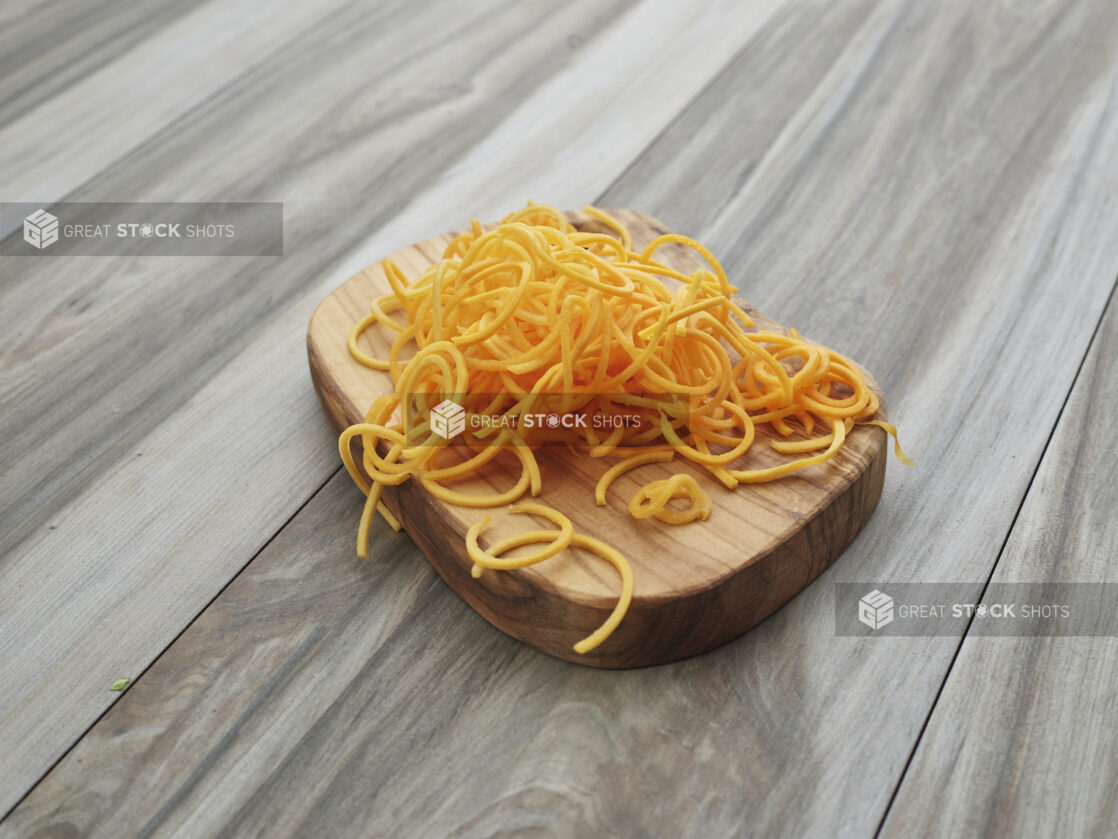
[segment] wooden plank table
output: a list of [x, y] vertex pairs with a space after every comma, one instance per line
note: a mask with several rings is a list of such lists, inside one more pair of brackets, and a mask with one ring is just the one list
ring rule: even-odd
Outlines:
[[[1113, 638], [836, 637], [835, 583], [850, 581], [1110, 580], [1118, 530], [1111, 436], [1118, 329], [1112, 298], [1118, 271], [1118, 18], [1108, 0], [1056, 0], [1028, 9], [965, 2], [571, 3], [285, 3], [254, 20], [253, 3], [97, 2], [84, 12], [15, 2], [0, 12], [0, 173], [6, 200], [283, 201], [285, 257], [0, 258], [0, 835], [911, 835], [1112, 835], [1118, 754], [1111, 736], [1118, 647]], [[308, 316], [324, 293], [380, 255], [478, 216], [491, 220], [531, 198], [573, 208], [589, 202], [638, 208], [711, 245], [751, 304], [862, 362], [879, 380], [917, 469], [890, 467], [878, 512], [833, 569], [748, 635], [702, 657], [641, 671], [597, 672], [544, 656], [496, 632], [441, 583], [406, 536], [377, 525], [370, 561], [351, 556], [360, 496], [345, 476], [311, 390], [302, 340]], [[107, 689], [122, 675], [135, 679], [123, 694]]]

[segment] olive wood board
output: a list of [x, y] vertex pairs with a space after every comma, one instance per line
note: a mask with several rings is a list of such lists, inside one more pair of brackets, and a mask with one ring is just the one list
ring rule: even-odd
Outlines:
[[[595, 506], [594, 489], [600, 475], [615, 461], [553, 445], [536, 450], [543, 483], [537, 500], [567, 514], [577, 532], [597, 537], [624, 553], [632, 568], [635, 589], [628, 614], [609, 638], [588, 654], [574, 653], [573, 644], [596, 629], [614, 609], [621, 588], [618, 574], [609, 562], [573, 547], [537, 565], [510, 571], [488, 571], [475, 580], [464, 543], [467, 529], [488, 512], [494, 514], [482, 545], [521, 530], [549, 526], [530, 516], [450, 505], [430, 496], [416, 480], [384, 488], [383, 500], [446, 583], [492, 625], [539, 650], [580, 664], [605, 668], [640, 667], [686, 658], [722, 645], [758, 624], [808, 585], [842, 553], [872, 514], [880, 497], [886, 464], [886, 433], [874, 426], [856, 426], [833, 458], [775, 481], [726, 489], [705, 470], [679, 456], [669, 463], [651, 463], [620, 476], [609, 489], [607, 507]], [[391, 292], [379, 261], [344, 282], [318, 306], [310, 321], [307, 338], [310, 369], [321, 407], [335, 432], [362, 420], [373, 399], [392, 391], [390, 375], [361, 365], [348, 352], [347, 337], [353, 325], [368, 314], [370, 300]], [[709, 520], [679, 525], [632, 518], [627, 510], [628, 500], [645, 482], [689, 470], [709, 492], [714, 506]], [[515, 482], [521, 469], [517, 457], [501, 454], [480, 473], [452, 485], [455, 490], [482, 494], [503, 491]], [[412, 280], [440, 258], [453, 232], [406, 247], [388, 257]], [[636, 250], [668, 229], [650, 216], [633, 210], [610, 210], [631, 232]], [[734, 468], [753, 468], [779, 463], [791, 456], [773, 453], [766, 441], [780, 437], [765, 424], [757, 428], [757, 441]], [[670, 245], [657, 250], [657, 259], [686, 274], [705, 263], [687, 247]], [[385, 358], [395, 332], [374, 326], [364, 332], [359, 344], [371, 356]], [[739, 299], [760, 330], [785, 330]], [[578, 229], [605, 230], [596, 221], [574, 211], [567, 215]], [[383, 521], [372, 528], [369, 561], [376, 561], [375, 540]], [[360, 463], [360, 437], [353, 439], [355, 461]], [[884, 401], [876, 417], [884, 418]]]

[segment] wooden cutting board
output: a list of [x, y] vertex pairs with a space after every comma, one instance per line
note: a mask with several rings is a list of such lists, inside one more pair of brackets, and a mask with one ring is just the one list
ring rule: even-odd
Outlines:
[[[512, 571], [486, 571], [479, 580], [472, 577], [463, 539], [469, 526], [488, 512], [495, 518], [483, 537], [482, 545], [514, 532], [549, 526], [532, 517], [451, 506], [430, 497], [415, 480], [385, 490], [382, 498], [448, 585], [495, 627], [549, 654], [590, 666], [609, 668], [637, 667], [676, 660], [720, 646], [754, 626], [802, 590], [839, 556], [872, 514], [882, 490], [886, 458], [886, 434], [874, 426], [857, 426], [833, 459], [768, 484], [743, 485], [732, 492], [680, 456], [668, 464], [653, 463], [622, 476], [611, 486], [606, 507], [594, 506], [594, 484], [612, 462], [552, 445], [537, 452], [543, 479], [541, 501], [568, 515], [577, 531], [602, 539], [626, 555], [634, 574], [634, 595], [627, 616], [605, 642], [585, 656], [573, 652], [572, 645], [598, 627], [613, 610], [621, 587], [617, 573], [609, 563], [573, 547], [544, 563]], [[311, 374], [322, 407], [335, 433], [362, 419], [374, 398], [392, 391], [389, 374], [365, 368], [350, 357], [346, 338], [353, 325], [367, 314], [369, 299], [391, 292], [379, 262], [349, 279], [321, 303], [310, 320], [307, 339]], [[708, 521], [681, 525], [634, 519], [627, 513], [627, 501], [643, 483], [682, 471], [690, 471], [710, 493], [714, 509]], [[520, 474], [520, 464], [512, 454], [501, 454], [479, 478], [453, 484], [456, 491], [488, 493], [509, 488]], [[413, 280], [440, 257], [453, 232], [407, 247], [389, 257]], [[636, 250], [667, 229], [655, 219], [633, 210], [611, 210], [632, 232]], [[765, 424], [740, 468], [755, 468], [785, 461], [765, 444], [775, 435]], [[685, 273], [704, 266], [696, 254], [680, 245], [658, 249], [657, 258]], [[385, 358], [393, 333], [373, 327], [361, 339], [366, 353]], [[579, 229], [603, 230], [597, 223], [577, 212], [567, 214]], [[759, 329], [784, 329], [743, 303]], [[371, 531], [370, 561], [376, 561], [376, 537], [386, 527], [380, 518]], [[355, 460], [360, 463], [360, 438], [353, 440]], [[360, 507], [355, 497], [353, 524], [356, 531]]]

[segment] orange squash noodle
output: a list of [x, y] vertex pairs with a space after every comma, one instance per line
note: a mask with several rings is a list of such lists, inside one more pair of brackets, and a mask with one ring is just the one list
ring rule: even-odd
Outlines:
[[[338, 448], [349, 474], [367, 496], [358, 531], [358, 555], [367, 556], [369, 528], [375, 510], [400, 527], [381, 501], [382, 488], [415, 478], [425, 490], [447, 503], [478, 508], [502, 507], [541, 493], [543, 480], [535, 452], [549, 439], [547, 429], [523, 422], [528, 415], [580, 413], [607, 418], [638, 417], [641, 422], [592, 425], [571, 432], [589, 457], [619, 460], [603, 474], [595, 489], [595, 502], [605, 506], [611, 482], [628, 470], [681, 457], [731, 491], [741, 484], [774, 480], [834, 458], [857, 425], [875, 425], [896, 438], [896, 429], [878, 416], [879, 402], [857, 365], [837, 352], [804, 339], [798, 332], [756, 329], [750, 316], [731, 299], [735, 290], [717, 259], [702, 244], [679, 234], [661, 234], [638, 251], [626, 226], [602, 209], [584, 208], [592, 222], [577, 228], [555, 207], [531, 203], [487, 230], [476, 221], [448, 244], [441, 259], [412, 280], [391, 260], [381, 263], [391, 291], [375, 300], [347, 337], [353, 359], [391, 376], [393, 392], [374, 401], [363, 420], [340, 435]], [[711, 513], [711, 498], [690, 473], [681, 473], [646, 483], [627, 506], [633, 517], [677, 524], [705, 520]], [[522, 504], [514, 510], [546, 517], [560, 529], [530, 532], [517, 544], [548, 543], [525, 558], [502, 560], [498, 549], [471, 552], [475, 578], [486, 568], [516, 568], [556, 556], [574, 544], [598, 552], [630, 578], [623, 556], [575, 532], [565, 516], [542, 505]], [[466, 427], [449, 440], [432, 425], [433, 412], [447, 401], [493, 421], [484, 427]], [[520, 468], [488, 495], [453, 487], [501, 464]], [[705, 266], [685, 273], [656, 258], [661, 249], [690, 249]], [[374, 357], [361, 348], [365, 331], [383, 328], [392, 340], [385, 357]], [[768, 459], [788, 457], [774, 465], [747, 465], [762, 426], [768, 426]], [[605, 639], [616, 622], [592, 645], [579, 641], [583, 652]], [[670, 506], [674, 499], [688, 499], [687, 509]], [[360, 440], [360, 464], [350, 448]]]
[[[582, 655], [596, 648], [611, 635], [626, 614], [632, 599], [633, 587], [633, 576], [628, 562], [620, 552], [598, 539], [579, 533], [568, 534], [566, 526], [548, 548], [530, 555], [501, 560], [498, 555], [514, 548], [551, 539], [555, 532], [542, 530], [524, 532], [502, 539], [485, 552], [478, 546], [478, 537], [491, 520], [491, 515], [486, 515], [483, 519], [473, 525], [467, 533], [467, 549], [470, 556], [477, 563], [484, 563], [485, 567], [498, 567], [511, 568], [522, 567], [542, 561], [548, 557], [543, 555], [560, 542], [589, 550], [614, 565], [621, 578], [622, 588], [616, 605], [605, 621], [590, 635], [574, 644], [573, 649]], [[519, 505], [517, 512], [533, 512], [569, 524], [569, 520], [544, 505]]]
[[[632, 498], [628, 507], [630, 513], [636, 520], [653, 516], [666, 523], [679, 524], [709, 519], [713, 502], [691, 474], [681, 473], [666, 479], [653, 481], [643, 486]], [[667, 506], [668, 502], [676, 498], [687, 498], [691, 505], [685, 510], [677, 510]]]
[[[540, 562], [555, 555], [570, 545], [574, 534], [572, 524], [568, 518], [552, 508], [534, 502], [524, 502], [508, 507], [510, 513], [532, 513], [550, 520], [559, 526], [560, 530], [550, 545], [531, 554], [508, 559], [501, 559], [480, 549], [477, 542], [478, 535], [491, 522], [491, 516], [487, 515], [468, 530], [466, 539], [467, 551], [474, 563], [471, 573], [474, 578], [480, 577], [483, 568], [510, 569], [523, 567]], [[545, 538], [550, 537], [550, 531], [533, 531], [531, 536]]]

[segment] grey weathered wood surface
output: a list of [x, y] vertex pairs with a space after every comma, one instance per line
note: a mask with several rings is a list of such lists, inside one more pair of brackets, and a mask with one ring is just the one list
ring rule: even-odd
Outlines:
[[[1037, 835], [1112, 836], [1118, 824], [1118, 741], [1114, 729], [1118, 714], [1118, 639], [1081, 637], [965, 639], [884, 827], [885, 836]], [[992, 578], [992, 583], [1037, 582], [1118, 581], [1114, 560], [1118, 553], [1118, 482], [1111, 464], [1118, 462], [1118, 444], [1113, 433], [1113, 418], [1118, 410], [1118, 302], [1113, 297]]]
[[[57, 476], [26, 503], [5, 482], [4, 531], [21, 526], [0, 569], [0, 643], [7, 695], [0, 699], [0, 753], [31, 756], [0, 774], [6, 807], [35, 786], [0, 827], [12, 836], [50, 829], [88, 834], [539, 834], [870, 835], [885, 817], [887, 833], [947, 826], [1041, 835], [1066, 812], [1088, 833], [1112, 824], [1113, 748], [1086, 740], [1114, 717], [1106, 680], [1118, 652], [1108, 641], [1011, 642], [1041, 689], [998, 680], [996, 640], [967, 641], [952, 671], [958, 638], [857, 640], [833, 637], [833, 582], [843, 580], [983, 580], [993, 569], [1118, 272], [1113, 192], [1118, 176], [1118, 27], [1108, 3], [1049, 2], [1025, 11], [969, 3], [799, 4], [766, 22], [758, 38], [715, 74], [748, 35], [705, 22], [721, 56], [686, 48], [660, 63], [663, 97], [646, 97], [616, 125], [625, 98], [594, 100], [586, 123], [540, 122], [573, 79], [601, 98], [600, 64], [650, 24], [639, 6], [578, 48], [603, 50], [527, 84], [526, 99], [435, 161], [450, 133], [431, 108], [394, 112], [407, 129], [370, 148], [340, 140], [308, 152], [310, 130], [277, 147], [272, 179], [292, 173], [288, 257], [270, 267], [250, 267], [237, 317], [205, 298], [233, 282], [233, 270], [196, 262], [168, 272], [179, 289], [210, 271], [228, 271], [190, 304], [216, 322], [171, 341], [146, 364], [99, 344], [115, 321], [107, 305], [61, 358], [36, 325], [71, 336], [78, 324], [22, 275], [3, 289], [3, 312], [27, 311], [2, 348], [6, 384], [41, 372], [48, 392], [21, 415], [23, 423], [57, 424], [73, 408], [48, 381], [101, 351], [140, 380], [130, 386], [89, 362], [85, 398], [110, 418], [113, 400], [135, 400], [118, 437], [93, 427], [56, 462], [67, 464], [86, 447], [99, 452], [87, 474]], [[359, 494], [334, 469], [296, 346], [315, 294], [390, 248], [453, 226], [474, 210], [488, 218], [530, 196], [574, 206], [603, 192], [602, 203], [641, 208], [712, 244], [753, 304], [861, 360], [880, 380], [918, 469], [891, 469], [878, 513], [837, 566], [740, 642], [678, 665], [618, 673], [593, 672], [538, 655], [493, 631], [441, 585], [407, 540], [378, 527], [376, 557], [365, 564], [350, 557]], [[200, 159], [159, 174], [185, 190], [226, 148], [206, 131], [251, 132], [317, 54], [366, 47], [371, 36], [344, 18], [184, 120], [179, 139], [113, 167], [120, 184], [134, 186], [188, 148]], [[1047, 457], [1004, 554], [1048, 562], [1040, 529], [1061, 506], [1084, 425], [1105, 441], [1106, 409], [1092, 409], [1092, 380], [1114, 372], [1090, 360]], [[319, 192], [325, 177], [349, 209], [376, 184], [419, 196], [410, 207], [391, 200], [333, 238]], [[302, 80], [305, 102], [327, 89], [334, 98], [298, 121], [347, 125], [342, 102], [378, 100], [337, 71]], [[553, 159], [508, 183], [500, 163], [523, 140], [555, 142]], [[1060, 656], [1069, 652], [1082, 675], [1104, 674], [1086, 703], [1060, 692]], [[27, 433], [4, 454], [31, 483], [50, 448]], [[88, 281], [90, 300], [135, 301], [136, 287], [109, 273]], [[353, 173], [442, 127], [439, 140], [352, 185]], [[1113, 531], [1076, 548], [1083, 574], [1100, 576]], [[1052, 767], [1028, 760], [1036, 744], [1069, 738], [1077, 725], [1084, 751], [1056, 751]], [[980, 708], [971, 691], [1014, 705], [1031, 738]], [[82, 731], [112, 700], [107, 683], [154, 663], [82, 738]], [[167, 303], [153, 295], [114, 329], [128, 334]], [[310, 496], [310, 500], [192, 624], [193, 615]], [[1069, 534], [1107, 520], [1103, 504], [1065, 524]], [[1113, 476], [1096, 469], [1093, 491], [1114, 493]], [[1093, 357], [1113, 346], [1113, 325], [1101, 331]], [[487, 81], [477, 108], [500, 108]], [[508, 21], [510, 39], [529, 22], [527, 13]], [[999, 776], [983, 769], [986, 758], [1010, 767]], [[646, 140], [628, 136], [640, 114]], [[150, 282], [151, 264], [128, 268]], [[241, 338], [224, 331], [259, 322]], [[629, 166], [662, 125], [667, 130]]]
[[26, 115], [56, 94], [102, 68], [175, 21], [188, 10], [188, 6], [164, 0], [149, 0], [129, 3], [122, 0], [92, 0], [68, 11], [59, 4], [54, 5], [28, 0], [4, 3], [0, 10], [0, 53], [4, 58], [0, 68], [0, 125], [7, 125]]
[[[0, 698], [0, 753], [21, 755], [0, 765], [0, 812], [9, 809], [117, 698], [102, 688], [124, 672], [141, 673], [337, 468], [336, 450], [309, 389], [303, 337], [310, 312], [354, 262], [459, 223], [468, 206], [492, 217], [532, 193], [573, 205], [602, 191], [735, 54], [779, 4], [712, 3], [699, 10], [670, 4], [585, 4], [477, 5], [463, 19], [459, 3], [396, 7], [352, 4], [75, 192], [72, 201], [102, 197], [285, 200], [285, 259], [137, 259], [21, 262], [0, 287], [4, 482], [0, 500], [0, 658], [6, 690]], [[647, 99], [635, 99], [602, 82], [603, 73], [641, 80]], [[597, 118], [607, 110], [615, 119], [604, 132]], [[520, 172], [511, 200], [508, 171]]]
[[[189, 4], [152, 0], [140, 4], [103, 0], [93, 3], [33, 4], [0, 23], [0, 160], [5, 201], [51, 201], [61, 199], [245, 73], [318, 22], [333, 15], [346, 0], [277, 0], [263, 16], [257, 0], [235, 0]], [[178, 191], [168, 191], [153, 200], [178, 200]], [[12, 232], [0, 226], [0, 237]]]

